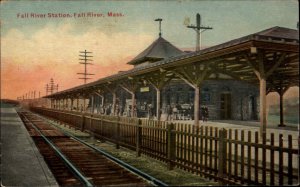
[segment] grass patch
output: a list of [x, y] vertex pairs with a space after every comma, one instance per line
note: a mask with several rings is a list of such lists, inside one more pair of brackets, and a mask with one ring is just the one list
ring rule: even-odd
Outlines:
[[218, 183], [201, 177], [195, 174], [190, 173], [180, 169], [176, 168], [172, 170], [168, 170], [166, 163], [157, 160], [147, 156], [143, 155], [136, 157], [136, 152], [126, 148], [120, 147], [120, 149], [116, 149], [114, 144], [107, 142], [102, 143], [102, 142], [91, 139], [85, 139], [86, 142], [90, 143], [99, 148], [103, 150], [117, 158], [129, 164], [150, 175], [172, 186], [206, 186], [210, 185], [213, 186], [218, 185]]

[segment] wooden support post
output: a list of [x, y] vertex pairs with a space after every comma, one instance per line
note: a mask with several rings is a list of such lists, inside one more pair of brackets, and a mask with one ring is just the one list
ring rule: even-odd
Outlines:
[[131, 117], [137, 117], [137, 113], [136, 115], [137, 109], [135, 103], [135, 93], [134, 92], [130, 93], [132, 94], [132, 104]]
[[75, 99], [71, 98], [71, 104], [70, 108], [71, 106], [71, 111], [73, 111], [74, 100]]
[[99, 96], [100, 98], [101, 96], [102, 102], [101, 100], [101, 105], [98, 105], [97, 109], [97, 113], [98, 113], [102, 110], [100, 109], [104, 107], [104, 93], [103, 95], [99, 93], [101, 92], [95, 92], [95, 94]]
[[91, 106], [92, 104], [91, 109], [91, 113], [94, 113], [94, 108], [95, 110], [94, 105], [94, 95], [92, 95], [91, 100]]
[[267, 118], [266, 107], [266, 81], [269, 76], [275, 71], [286, 58], [287, 53], [283, 52], [280, 57], [276, 60], [275, 60], [273, 66], [267, 69], [266, 69], [264, 61], [265, 57], [265, 53], [262, 49], [262, 51], [254, 52], [257, 53], [258, 67], [256, 67], [254, 61], [250, 58], [251, 57], [246, 55], [245, 57], [248, 64], [253, 70], [257, 77], [258, 77], [260, 85], [260, 137], [262, 141], [263, 133], [266, 133], [266, 127], [267, 123], [266, 116]]
[[131, 117], [137, 117], [136, 110], [137, 112], [137, 109], [135, 103], [136, 103], [135, 100], [136, 100], [135, 96], [136, 84], [135, 86], [131, 86], [131, 88], [128, 88], [128, 85], [127, 87], [123, 85], [120, 85], [124, 90], [131, 94], [132, 98], [132, 104]]
[[84, 102], [83, 107], [83, 111], [85, 114], [86, 110], [86, 98], [84, 96], [83, 100]]
[[66, 108], [67, 99], [63, 99], [63, 106], [62, 107], [64, 111]]
[[77, 111], [80, 111], [79, 106], [79, 98], [77, 98]]
[[69, 99], [67, 97], [66, 102], [66, 110], [69, 110], [70, 105], [69, 104]]
[[113, 99], [112, 112], [113, 115], [117, 115], [115, 114], [116, 106], [116, 92], [113, 92], [112, 95], [113, 95]]
[[142, 140], [142, 123], [141, 119], [138, 119], [136, 126], [136, 155], [137, 157], [141, 156], [141, 152]]
[[279, 126], [285, 126], [284, 123], [283, 108], [283, 94], [284, 94], [282, 91], [280, 94], [279, 92], [280, 100], [280, 122]]
[[162, 69], [161, 68], [157, 75], [156, 73], [154, 76], [149, 77], [146, 79], [156, 90], [156, 110], [156, 117], [158, 121], [160, 121], [161, 115], [161, 90], [167, 83], [171, 81], [171, 79], [175, 76], [173, 75], [167, 78], [167, 74], [171, 72], [166, 71]]
[[104, 96], [101, 97], [102, 99], [101, 103], [103, 108], [104, 104]]
[[266, 80], [265, 78], [262, 78], [258, 81], [260, 81], [260, 136], [262, 140], [263, 134], [264, 133], [266, 133], [267, 118], [266, 107]]
[[160, 89], [157, 88], [156, 91], [157, 95], [156, 93], [157, 97], [156, 112], [157, 120], [160, 121], [161, 113], [160, 109], [161, 107], [161, 99], [160, 101], [161, 94]]
[[176, 159], [176, 142], [175, 140], [176, 136], [174, 128], [174, 124], [172, 123], [170, 124], [168, 124], [168, 140], [167, 144], [168, 162], [168, 169], [170, 170], [174, 169], [175, 163], [174, 163]]
[[[225, 128], [219, 130], [219, 151], [218, 156], [219, 160], [218, 165], [218, 176], [220, 185], [223, 185], [223, 183], [222, 179], [226, 177], [227, 165], [227, 144], [226, 140], [227, 136], [227, 132]], [[229, 167], [231, 167], [230, 165]]]
[[64, 99], [64, 105], [63, 103], [64, 107], [63, 105], [64, 110], [67, 110], [67, 104], [68, 106], [67, 102], [68, 104], [68, 99], [66, 99], [68, 98]]

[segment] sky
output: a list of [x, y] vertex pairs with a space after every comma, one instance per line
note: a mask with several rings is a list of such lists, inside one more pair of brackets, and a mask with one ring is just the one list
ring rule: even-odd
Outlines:
[[[298, 16], [299, 12], [297, 0], [223, 0], [197, 1], [193, 0], [155, 1], [58, 1], [1, 1], [1, 98], [15, 99], [33, 91], [40, 92], [41, 97], [45, 95], [45, 87], [52, 77], [55, 83], [59, 84], [59, 90], [64, 90], [82, 84], [77, 73], [83, 72], [84, 66], [79, 64], [79, 51], [92, 51], [94, 65], [88, 66], [88, 73], [94, 73], [92, 81], [118, 72], [118, 71], [131, 69], [133, 67], [126, 64], [152, 43], [158, 36], [158, 23], [153, 20], [162, 17], [162, 36], [174, 45], [181, 49], [194, 49], [196, 35], [194, 30], [187, 28], [185, 24], [189, 20], [189, 24], [194, 24], [197, 12], [201, 14], [202, 25], [211, 27], [214, 29], [203, 32], [202, 39], [202, 46], [211, 46], [223, 43], [227, 41], [277, 26], [297, 29]], [[286, 95], [294, 97], [298, 95], [298, 88], [294, 88]], [[71, 17], [48, 17], [48, 14], [65, 14]], [[87, 17], [88, 13], [103, 15], [102, 17]], [[109, 17], [108, 12], [116, 13], [119, 17]], [[82, 13], [86, 13], [86, 17], [79, 17]]]

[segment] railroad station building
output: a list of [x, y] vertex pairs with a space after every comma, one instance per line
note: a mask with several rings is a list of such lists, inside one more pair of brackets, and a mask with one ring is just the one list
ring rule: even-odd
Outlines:
[[[73, 110], [95, 113], [106, 111], [111, 115], [124, 115], [136, 117], [149, 117], [149, 113], [157, 120], [166, 120], [170, 109], [176, 108], [174, 119], [194, 119], [196, 126], [201, 118], [201, 110], [204, 105], [209, 110], [209, 119], [260, 120], [261, 124], [261, 132], [265, 131], [266, 125], [266, 95], [271, 92], [276, 92], [280, 95], [281, 123], [283, 123], [283, 95], [291, 86], [299, 86], [299, 31], [276, 26], [271, 28], [195, 52], [185, 52], [179, 49], [166, 40], [160, 35], [152, 44], [134, 58], [128, 64], [133, 65], [132, 69], [115, 74], [84, 85], [79, 86], [46, 96], [51, 99], [51, 108]], [[84, 101], [83, 107], [79, 105], [79, 100]]]
[[[200, 103], [209, 109], [209, 119], [224, 119], [247, 120], [258, 120], [258, 104], [259, 90], [257, 85], [250, 84], [239, 80], [235, 80], [231, 77], [225, 74], [220, 73], [216, 73], [203, 82], [202, 90], [200, 96]], [[181, 79], [172, 78], [161, 90], [161, 107], [160, 111], [162, 115], [162, 121], [166, 118], [169, 105], [172, 114], [172, 118], [179, 120], [193, 119], [194, 111], [193, 105], [194, 97], [194, 89]], [[155, 62], [188, 53], [180, 50], [162, 37], [161, 36], [142, 52], [126, 64], [134, 65], [133, 69], [141, 67], [146, 67]], [[152, 117], [156, 118], [156, 114], [152, 111], [157, 107], [156, 102], [156, 92], [154, 87], [146, 81], [143, 82], [136, 92], [137, 117]], [[121, 107], [120, 115], [127, 115], [131, 104], [131, 98], [129, 93], [125, 90], [121, 88], [117, 92], [117, 105]], [[105, 96], [104, 105], [106, 107], [112, 103], [113, 97], [111, 93], [107, 93]], [[98, 107], [102, 107], [101, 99], [98, 95], [96, 99], [95, 97], [96, 112], [99, 112]], [[88, 106], [90, 111], [92, 107], [91, 101]], [[200, 117], [202, 117], [201, 112], [201, 107], [200, 110]], [[176, 115], [173, 114], [175, 110]]]

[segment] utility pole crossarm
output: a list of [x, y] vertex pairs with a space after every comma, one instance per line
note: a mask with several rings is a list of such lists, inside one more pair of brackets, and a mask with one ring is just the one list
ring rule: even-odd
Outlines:
[[196, 17], [196, 24], [198, 25], [194, 26], [196, 25], [191, 25], [187, 26], [187, 28], [191, 28], [195, 30], [196, 32], [196, 38], [197, 36], [196, 43], [196, 51], [200, 51], [201, 49], [201, 33], [205, 31], [206, 30], [214, 29], [212, 27], [202, 26], [201, 23], [201, 18], [200, 14], [197, 14]]
[[94, 75], [96, 74], [86, 73], [78, 73], [76, 74], [89, 75]]
[[85, 50], [86, 51], [78, 51], [81, 53], [91, 53], [93, 52], [89, 52]]
[[80, 60], [93, 61], [92, 59], [78, 59]]
[[86, 84], [86, 82], [88, 79], [92, 79], [91, 78], [86, 76], [90, 75], [94, 75], [96, 74], [88, 73], [87, 70], [87, 65], [94, 65], [91, 63], [87, 61], [93, 61], [93, 60], [89, 58], [94, 57], [90, 55], [86, 55], [93, 52], [89, 52], [85, 50], [86, 51], [79, 51], [80, 54], [78, 55], [81, 57], [85, 57], [83, 58], [79, 58], [80, 61], [79, 64], [83, 64], [84, 66], [84, 72], [82, 73], [76, 73], [84, 76], [79, 78], [79, 79], [83, 79], [84, 80], [84, 84]]

